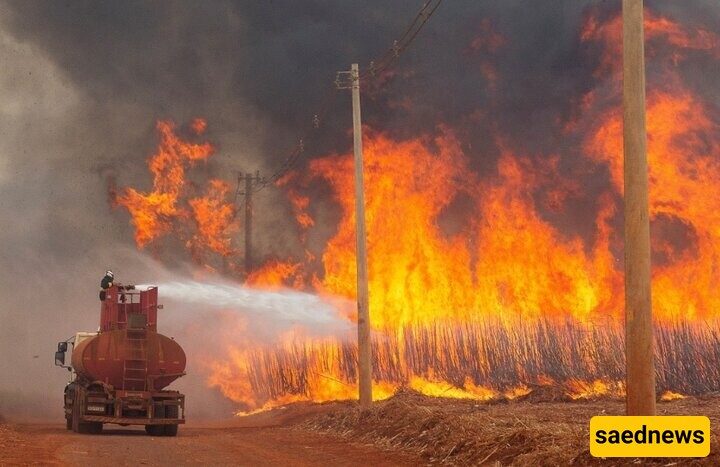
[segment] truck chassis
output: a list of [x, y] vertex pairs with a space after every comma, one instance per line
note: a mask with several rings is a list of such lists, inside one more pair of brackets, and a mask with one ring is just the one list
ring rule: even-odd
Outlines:
[[87, 384], [75, 380], [67, 385], [65, 389], [64, 404], [67, 429], [80, 433], [100, 433], [105, 422], [124, 426], [133, 425], [144, 425], [147, 433], [153, 436], [176, 436], [179, 424], [185, 424], [184, 402], [185, 396], [177, 391], [168, 390], [144, 391], [116, 390], [100, 381]]

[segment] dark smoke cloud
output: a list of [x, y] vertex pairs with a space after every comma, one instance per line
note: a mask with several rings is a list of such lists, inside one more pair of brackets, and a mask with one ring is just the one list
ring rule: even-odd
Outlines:
[[[409, 23], [422, 2], [288, 0], [191, 2], [179, 1], [55, 1], [18, 0], [0, 2], [0, 217], [0, 336], [1, 412], [11, 398], [28, 391], [36, 400], [59, 394], [64, 376], [49, 365], [55, 342], [79, 329], [91, 329], [97, 321], [96, 284], [105, 268], [112, 267], [131, 280], [146, 279], [152, 268], [133, 254], [132, 230], [125, 212], [108, 208], [106, 179], [112, 175], [120, 185], [150, 186], [145, 162], [155, 145], [154, 122], [165, 117], [182, 124], [197, 116], [208, 118], [208, 137], [219, 149], [206, 173], [233, 182], [235, 170], [259, 170], [268, 175], [278, 166], [312, 118], [336, 74], [357, 60], [364, 67], [388, 48]], [[620, 1], [560, 0], [445, 1], [394, 70], [383, 88], [363, 100], [365, 122], [401, 137], [434, 131], [440, 122], [455, 128], [480, 175], [492, 174], [498, 153], [495, 136], [499, 134], [518, 152], [541, 157], [554, 153], [562, 154], [561, 168], [571, 175], [578, 158], [561, 132], [561, 123], [571, 115], [578, 98], [598, 84], [593, 76], [597, 58], [579, 41], [578, 28], [591, 7], [606, 16], [619, 12]], [[294, 227], [287, 224], [291, 211], [281, 195], [269, 188], [258, 199], [259, 254], [287, 255], [299, 249]], [[349, 149], [349, 95], [341, 94], [308, 149], [309, 157]], [[648, 0], [648, 7], [692, 25], [717, 32], [720, 18], [717, 0]], [[720, 95], [710, 63], [695, 60], [684, 78], [717, 105]], [[506, 41], [497, 52], [474, 51], [470, 44], [483, 32], [483, 20]], [[554, 219], [570, 232], [592, 224], [593, 213], [576, 200], [575, 221]], [[608, 175], [594, 173], [583, 182], [598, 192], [609, 187]], [[500, 78], [492, 91], [481, 64], [492, 64]], [[311, 241], [320, 245], [335, 227], [329, 225]], [[59, 412], [56, 396], [38, 410]]]

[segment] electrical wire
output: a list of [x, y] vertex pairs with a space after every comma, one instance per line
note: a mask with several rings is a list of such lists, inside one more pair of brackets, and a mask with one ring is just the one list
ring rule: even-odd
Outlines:
[[[372, 81], [376, 81], [380, 78], [382, 73], [398, 61], [403, 52], [410, 46], [424, 26], [440, 5], [443, 0], [427, 0], [418, 12], [408, 27], [386, 52], [377, 59], [372, 61], [366, 70], [360, 74], [360, 82], [365, 85]], [[257, 193], [268, 186], [273, 185], [290, 171], [298, 162], [306, 151], [306, 145], [308, 141], [308, 137], [317, 134], [324, 119], [331, 107], [338, 91], [337, 84], [326, 95], [318, 112], [313, 115], [311, 129], [303, 135], [276, 171], [268, 177], [253, 177], [252, 193]], [[240, 190], [240, 180], [238, 180], [237, 196], [246, 194]]]

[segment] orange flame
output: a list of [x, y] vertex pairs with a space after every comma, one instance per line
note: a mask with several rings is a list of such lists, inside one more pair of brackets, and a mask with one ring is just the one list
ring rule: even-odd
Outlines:
[[[645, 36], [648, 47], [647, 54], [650, 59], [661, 53], [668, 53], [670, 65], [677, 65], [688, 58], [688, 51], [699, 51], [707, 53], [716, 59], [720, 59], [720, 36], [703, 28], [698, 28], [691, 32], [678, 23], [668, 18], [657, 15], [646, 7], [644, 15]], [[585, 42], [596, 42], [602, 44], [603, 49], [595, 75], [601, 76], [611, 73], [619, 73], [622, 54], [622, 18], [619, 14], [605, 22], [600, 22], [596, 15], [590, 15], [583, 27], [580, 36], [581, 40]]]
[[310, 203], [310, 197], [300, 194], [291, 183], [295, 181], [298, 177], [298, 173], [295, 171], [290, 171], [276, 182], [276, 186], [285, 188], [287, 192], [287, 196], [292, 205], [295, 218], [303, 233], [309, 228], [315, 225], [315, 221], [306, 211]]
[[[589, 271], [597, 271], [595, 258], [586, 254], [580, 238], [566, 238], [538, 214], [532, 193], [540, 182], [532, 173], [532, 163], [507, 152], [501, 157], [496, 178], [481, 185], [468, 171], [465, 157], [451, 132], [447, 130], [433, 142], [438, 151], [434, 153], [420, 140], [396, 142], [384, 135], [366, 129], [367, 139], [365, 145], [367, 201], [366, 205], [372, 318], [376, 330], [435, 320], [465, 321], [479, 314], [494, 316], [525, 316], [573, 314], [584, 319], [594, 312], [608, 312], [598, 309], [603, 294], [599, 291], [606, 278]], [[334, 156], [313, 161], [310, 167], [313, 174], [326, 179], [334, 189], [343, 208], [343, 216], [336, 236], [330, 240], [323, 256], [325, 272], [321, 287], [324, 292], [353, 297], [355, 289], [354, 206], [351, 158]], [[473, 194], [477, 203], [472, 212], [476, 219], [448, 240], [436, 220], [462, 192]], [[600, 251], [598, 261], [607, 262], [608, 251]]]
[[590, 382], [573, 379], [566, 383], [570, 391], [566, 393], [570, 398], [575, 400], [582, 399], [591, 399], [608, 396], [621, 397], [625, 397], [625, 389], [624, 384], [605, 381], [601, 380], [597, 380]]
[[300, 262], [293, 263], [289, 262], [284, 262], [274, 259], [264, 264], [261, 268], [253, 271], [246, 280], [246, 284], [263, 288], [276, 289], [292, 285], [295, 289], [302, 289], [304, 284], [302, 275], [299, 272], [302, 266]]
[[[158, 121], [156, 127], [160, 137], [160, 144], [148, 163], [153, 176], [153, 190], [148, 193], [142, 193], [131, 187], [127, 187], [115, 197], [114, 204], [126, 208], [131, 216], [131, 221], [135, 228], [135, 239], [138, 247], [143, 248], [162, 237], [172, 233], [185, 243], [197, 263], [204, 263], [203, 252], [214, 252], [224, 256], [232, 255], [230, 235], [237, 229], [233, 204], [226, 202], [229, 186], [220, 180], [210, 180], [205, 197], [193, 197], [186, 180], [186, 171], [199, 161], [207, 161], [215, 150], [209, 142], [194, 144], [176, 135], [173, 123], [166, 121]], [[198, 136], [206, 130], [206, 121], [195, 118], [190, 127]]]
[[661, 395], [660, 400], [663, 401], [669, 401], [683, 399], [685, 398], [685, 396], [681, 394], [670, 391], [667, 391]]
[[234, 222], [235, 211], [232, 204], [225, 203], [229, 189], [227, 184], [219, 180], [210, 180], [206, 197], [194, 198], [188, 201], [197, 225], [197, 232], [192, 241], [193, 245], [199, 245], [226, 256], [232, 254], [230, 234], [238, 229]]
[[[656, 315], [666, 318], [709, 318], [720, 305], [720, 297], [710, 292], [720, 278], [720, 274], [713, 265], [720, 261], [720, 233], [716, 230], [720, 222], [720, 189], [715, 181], [720, 180], [720, 145], [718, 138], [720, 128], [703, 104], [685, 90], [678, 90], [673, 94], [657, 91], [650, 94], [648, 101], [648, 146], [650, 206], [651, 218], [656, 228], [660, 223], [674, 222], [679, 230], [685, 233], [683, 240], [672, 243], [656, 237], [653, 241], [654, 256], [665, 260], [660, 263], [656, 262], [653, 272], [653, 308]], [[623, 190], [622, 157], [622, 117], [619, 111], [611, 111], [599, 119], [601, 123], [588, 140], [586, 146], [588, 155], [609, 165], [614, 187], [621, 194]]]

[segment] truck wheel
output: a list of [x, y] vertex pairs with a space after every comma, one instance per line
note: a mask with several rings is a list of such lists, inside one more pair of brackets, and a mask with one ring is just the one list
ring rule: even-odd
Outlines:
[[148, 435], [153, 436], [163, 436], [164, 434], [164, 426], [162, 425], [145, 425], [145, 430]]
[[71, 420], [68, 420], [68, 423], [74, 432], [83, 434], [88, 433], [92, 433], [97, 434], [102, 432], [102, 423], [94, 422], [85, 422], [81, 421], [80, 407], [81, 407], [80, 399], [81, 395], [81, 391], [75, 391], [73, 399]]
[[77, 433], [88, 434], [101, 434], [102, 432], [103, 424], [95, 422], [79, 422]]
[[[164, 425], [145, 425], [145, 429], [147, 434], [151, 436], [164, 436]], [[155, 418], [164, 418], [165, 416], [164, 407], [161, 405], [155, 405], [154, 408], [154, 414], [153, 414]]]
[[86, 423], [86, 431], [87, 433], [96, 434], [101, 434], [103, 430], [103, 424], [99, 422], [92, 422], [90, 423]]
[[[165, 418], [174, 419], [178, 419], [178, 406], [170, 405], [165, 407]], [[178, 424], [173, 424], [171, 425], [164, 425], [164, 435], [172, 437], [176, 436], [178, 431]]]
[[74, 393], [74, 384], [71, 383], [66, 386], [64, 393], [64, 409], [66, 421], [66, 430], [73, 430], [72, 421], [72, 412]]
[[79, 396], [78, 395], [79, 391], [76, 391], [74, 395], [73, 400], [71, 415], [71, 420], [70, 422], [72, 431], [78, 433], [84, 433], [84, 424], [80, 420], [79, 407], [80, 405], [78, 400]]

